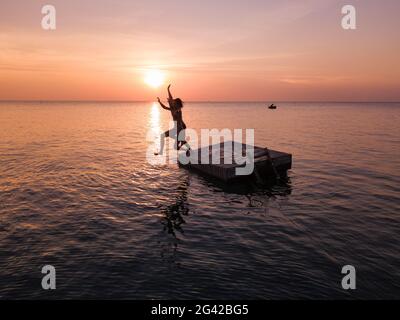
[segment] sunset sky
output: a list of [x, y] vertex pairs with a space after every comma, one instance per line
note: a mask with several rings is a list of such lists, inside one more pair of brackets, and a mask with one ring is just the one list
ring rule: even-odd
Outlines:
[[[154, 88], [145, 81], [147, 70], [160, 70], [165, 76], [165, 83], [173, 83], [175, 91], [186, 101], [390, 101], [400, 101], [400, 0], [354, 0], [348, 1], [326, 0], [217, 0], [149, 0], [145, 1], [125, 0], [53, 0], [49, 1], [1, 0], [0, 8], [0, 100], [154, 100], [158, 95], [165, 97], [164, 87]], [[41, 28], [41, 7], [46, 4], [53, 4], [57, 10], [57, 31], [46, 31]], [[357, 10], [357, 30], [344, 30], [341, 26], [341, 7], [346, 4], [353, 4]]]

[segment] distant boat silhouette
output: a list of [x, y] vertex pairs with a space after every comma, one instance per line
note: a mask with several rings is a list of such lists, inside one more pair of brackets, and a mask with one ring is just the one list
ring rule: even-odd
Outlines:
[[277, 106], [273, 104], [272, 104], [267, 108], [272, 109], [277, 109]]

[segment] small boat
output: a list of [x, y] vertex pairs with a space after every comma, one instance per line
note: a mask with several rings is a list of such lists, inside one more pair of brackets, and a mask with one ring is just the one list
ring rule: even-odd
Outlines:
[[277, 106], [273, 104], [272, 104], [267, 108], [272, 109], [277, 109]]

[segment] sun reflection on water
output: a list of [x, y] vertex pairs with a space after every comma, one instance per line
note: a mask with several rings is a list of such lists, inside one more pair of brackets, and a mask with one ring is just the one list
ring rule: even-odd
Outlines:
[[155, 151], [158, 150], [161, 131], [160, 116], [160, 112], [158, 104], [155, 101], [151, 106], [148, 115], [148, 126], [146, 138], [150, 148], [146, 154], [147, 160], [154, 164], [159, 163], [162, 159], [154, 154]]
[[151, 107], [150, 113], [149, 116], [149, 127], [153, 134], [154, 133], [155, 135], [159, 135], [159, 134], [161, 130], [160, 123], [160, 110], [158, 104], [155, 102], [154, 102]]

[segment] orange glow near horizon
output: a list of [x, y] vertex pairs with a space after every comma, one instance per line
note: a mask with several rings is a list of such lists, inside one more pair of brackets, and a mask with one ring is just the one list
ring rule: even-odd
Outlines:
[[[340, 0], [275, 1], [253, 0], [250, 5], [244, 1], [208, 0], [197, 2], [175, 0], [167, 1], [155, 0], [150, 2], [101, 0], [80, 2], [55, 0], [51, 3], [57, 8], [57, 29], [53, 31], [42, 30], [40, 24], [41, 1], [35, 0], [23, 2], [3, 0], [0, 16], [0, 100], [141, 100], [154, 101], [157, 96], [166, 97], [166, 77], [173, 86], [173, 92], [188, 101], [400, 101], [400, 67], [398, 60], [400, 45], [398, 38], [400, 1], [394, 0], [381, 2], [368, 0], [357, 2], [358, 23], [357, 30], [346, 31], [341, 28], [341, 8], [343, 4]], [[168, 17], [164, 16], [168, 5]]]

